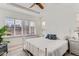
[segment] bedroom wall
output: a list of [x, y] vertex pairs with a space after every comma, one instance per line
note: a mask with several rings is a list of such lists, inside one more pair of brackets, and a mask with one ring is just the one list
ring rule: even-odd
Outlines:
[[53, 4], [46, 4], [46, 8], [44, 12], [45, 14], [43, 20], [47, 21], [46, 22], [46, 32], [44, 33], [52, 33], [57, 34], [58, 37], [62, 39], [67, 35], [71, 35], [72, 32], [75, 28], [76, 18], [75, 9], [74, 11], [74, 6], [73, 5], [75, 4], [66, 4], [68, 3], [64, 4], [57, 4], [51, 3]]

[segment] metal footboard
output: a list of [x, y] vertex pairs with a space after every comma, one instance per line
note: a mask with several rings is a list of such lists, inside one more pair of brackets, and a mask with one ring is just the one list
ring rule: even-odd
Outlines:
[[43, 51], [39, 48], [35, 46], [28, 42], [27, 41], [25, 46], [26, 48], [25, 49], [29, 51], [29, 52], [35, 56], [47, 56], [48, 55], [47, 50], [47, 48], [43, 49], [45, 50]]

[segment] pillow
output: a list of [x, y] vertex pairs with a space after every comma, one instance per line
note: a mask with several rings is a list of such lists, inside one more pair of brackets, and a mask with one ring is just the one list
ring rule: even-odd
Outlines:
[[46, 38], [52, 40], [56, 40], [57, 38], [58, 37], [54, 34], [47, 34]]
[[46, 38], [49, 39], [50, 39], [50, 34], [47, 34]]
[[75, 32], [72, 34], [72, 38], [73, 36], [77, 41], [78, 39], [78, 34], [79, 33]]
[[57, 38], [58, 37], [54, 34], [51, 34], [50, 37], [51, 40], [56, 40]]

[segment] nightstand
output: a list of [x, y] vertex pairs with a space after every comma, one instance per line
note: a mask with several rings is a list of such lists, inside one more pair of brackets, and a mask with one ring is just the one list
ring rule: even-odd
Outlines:
[[0, 56], [2, 56], [5, 52], [6, 54], [7, 56], [8, 50], [7, 44], [0, 44]]

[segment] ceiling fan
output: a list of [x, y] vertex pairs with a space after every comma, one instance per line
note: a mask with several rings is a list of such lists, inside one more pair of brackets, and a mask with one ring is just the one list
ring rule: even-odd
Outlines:
[[34, 3], [29, 7], [31, 8], [35, 6], [36, 5], [40, 7], [42, 9], [44, 9], [44, 7], [43, 3]]

